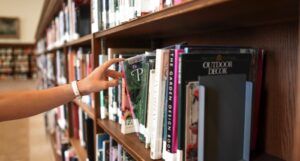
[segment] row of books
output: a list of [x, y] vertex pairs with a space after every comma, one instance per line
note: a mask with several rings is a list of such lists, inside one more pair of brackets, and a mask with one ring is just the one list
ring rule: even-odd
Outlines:
[[164, 8], [179, 4], [185, 0], [92, 0], [91, 3], [92, 18], [91, 21], [91, 29], [92, 33], [99, 32], [99, 31], [108, 29], [121, 24], [137, 18], [141, 16], [161, 10]]
[[[85, 48], [79, 47], [81, 48], [75, 49], [69, 48], [68, 53], [68, 74], [69, 82], [71, 82], [74, 80], [80, 80], [87, 76], [88, 74], [92, 72], [93, 68], [93, 56], [91, 53], [90, 48]], [[86, 104], [90, 106], [88, 107], [94, 107], [94, 101], [92, 93], [91, 95], [87, 95], [82, 97], [81, 101]], [[61, 66], [61, 64], [58, 64], [58, 66]], [[62, 74], [60, 75], [64, 76], [66, 75]]]
[[[48, 27], [46, 33], [46, 37], [47, 49], [50, 50], [55, 47], [59, 46], [68, 41], [71, 41], [77, 39], [82, 36], [90, 33], [90, 1], [88, 0], [80, 1], [72, 0], [68, 0], [63, 3], [63, 7], [62, 8], [57, 15], [51, 22], [51, 23]], [[43, 48], [42, 44], [41, 43], [38, 47]], [[42, 49], [38, 50], [41, 51]], [[42, 43], [42, 39], [41, 42]]]
[[4, 76], [2, 77], [9, 77], [13, 76], [24, 75], [27, 79], [27, 75], [31, 72], [29, 68], [30, 58], [29, 60], [31, 53], [32, 55], [32, 50], [30, 49], [24, 48], [26, 49], [20, 48], [0, 48], [0, 74]]
[[108, 55], [99, 55], [99, 65], [108, 60], [115, 57], [128, 58], [122, 63], [114, 65], [110, 68], [123, 72], [123, 79], [119, 86], [100, 92], [100, 113], [101, 119], [109, 119], [120, 123], [122, 134], [136, 133], [141, 142], [145, 142], [145, 148], [150, 148], [151, 159], [179, 160], [217, 160], [221, 161], [244, 160], [249, 160], [250, 149], [255, 149], [257, 140], [260, 105], [260, 96], [263, 68], [263, 50], [254, 48], [218, 46], [206, 46], [180, 44], [153, 51], [145, 51], [140, 55], [142, 49], [108, 49]]
[[105, 132], [103, 133], [98, 133], [96, 136], [97, 142], [97, 150], [96, 155], [97, 161], [134, 161], [134, 158], [127, 152], [123, 148], [121, 144], [117, 144], [119, 143], [116, 141], [110, 136], [106, 133]]

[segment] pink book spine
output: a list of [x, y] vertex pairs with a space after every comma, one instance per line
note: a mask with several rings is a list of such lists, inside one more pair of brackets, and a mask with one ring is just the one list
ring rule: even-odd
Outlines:
[[174, 5], [176, 5], [182, 3], [182, 0], [174, 0]]
[[179, 55], [183, 53], [183, 50], [181, 49], [176, 49], [175, 51], [174, 76], [174, 94], [173, 99], [174, 97], [173, 106], [173, 121], [172, 142], [173, 142], [172, 153], [176, 153], [178, 144], [177, 130], [178, 124], [178, 81], [179, 63]]

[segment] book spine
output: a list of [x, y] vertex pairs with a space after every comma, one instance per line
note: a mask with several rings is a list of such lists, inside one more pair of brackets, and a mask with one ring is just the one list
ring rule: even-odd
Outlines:
[[[176, 156], [177, 161], [182, 161], [183, 159], [183, 155], [184, 137], [184, 119], [185, 121], [184, 114], [184, 105], [180, 105], [182, 104], [181, 98], [182, 100], [182, 93], [181, 95], [182, 89], [181, 71], [181, 58], [179, 55], [178, 60], [178, 79], [174, 79], [178, 81], [177, 92], [177, 96], [179, 97], [175, 100], [177, 100], [176, 106], [177, 104], [178, 109], [178, 113], [176, 114], [178, 115], [177, 120], [178, 125], [177, 128], [178, 128], [177, 133], [177, 139], [178, 137], [177, 144], [177, 158]], [[175, 57], [176, 59], [176, 56]]]
[[198, 130], [198, 161], [204, 161], [204, 137], [205, 119], [205, 87], [203, 86], [199, 86], [199, 108]]
[[163, 122], [163, 107], [161, 106], [164, 98], [161, 91], [163, 91], [163, 85], [165, 80], [163, 79], [164, 59], [164, 54], [167, 53], [167, 50], [157, 49], [156, 52], [156, 63], [155, 65], [156, 69], [155, 76], [153, 96], [153, 105], [152, 120], [153, 118], [152, 124], [153, 130], [151, 142], [151, 151], [150, 155], [151, 159], [158, 159], [162, 158], [162, 142]]
[[99, 31], [99, 28], [97, 27], [99, 26], [98, 22], [99, 24], [98, 19], [99, 21], [98, 14], [98, 0], [91, 0], [91, 11], [92, 9], [91, 16], [91, 32], [94, 33]]
[[167, 121], [166, 142], [166, 150], [169, 152], [175, 152], [177, 151], [173, 151], [174, 143], [173, 141], [176, 140], [171, 137], [174, 137], [173, 132], [173, 128], [175, 128], [173, 124], [174, 118], [173, 120], [174, 114], [174, 100], [175, 102], [174, 95], [174, 82], [175, 84], [174, 78], [175, 80], [174, 71], [174, 65], [175, 59], [174, 61], [175, 56], [174, 54], [174, 50], [171, 50], [169, 58], [169, 68], [168, 79], [167, 98], [166, 96], [167, 102], [167, 115], [166, 113], [167, 119], [166, 117]]
[[[101, 91], [100, 92], [100, 118], [102, 119], [106, 119], [108, 116], [108, 106], [107, 102], [108, 104], [107, 99], [107, 90], [103, 90]], [[99, 63], [100, 67], [104, 62], [106, 62], [108, 57], [106, 56], [108, 55], [99, 55]]]
[[247, 81], [246, 84], [245, 102], [245, 109], [244, 126], [244, 135], [243, 152], [243, 160], [248, 161], [249, 161], [250, 157], [250, 147], [251, 123], [252, 104], [252, 99], [253, 91], [252, 93], [253, 87], [253, 83], [249, 81]]
[[[179, 114], [179, 102], [181, 98], [179, 97], [180, 91], [179, 92], [180, 78], [180, 70], [181, 72], [180, 66], [181, 62], [180, 64], [179, 56], [183, 53], [183, 50], [181, 49], [177, 49], [175, 50], [174, 67], [174, 84], [173, 82], [174, 88], [174, 92], [173, 100], [174, 98], [173, 105], [173, 120], [172, 135], [172, 139], [173, 145], [171, 151], [172, 153], [176, 153], [177, 147], [178, 149], [179, 136], [182, 136], [178, 134], [181, 133], [179, 127], [179, 122], [181, 122], [179, 115], [181, 115], [181, 113]], [[182, 128], [181, 130], [183, 130]]]

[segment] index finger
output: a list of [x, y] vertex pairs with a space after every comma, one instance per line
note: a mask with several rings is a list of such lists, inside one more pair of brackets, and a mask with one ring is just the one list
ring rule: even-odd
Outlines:
[[120, 58], [114, 58], [116, 59], [112, 59], [108, 61], [106, 61], [102, 66], [101, 64], [100, 72], [103, 72], [107, 70], [112, 64], [125, 60], [126, 59]]

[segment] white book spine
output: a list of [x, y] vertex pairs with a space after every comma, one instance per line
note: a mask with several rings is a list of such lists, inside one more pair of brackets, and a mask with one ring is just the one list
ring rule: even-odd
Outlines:
[[98, 17], [98, 0], [92, 0], [91, 3], [92, 16], [91, 19], [92, 19], [91, 22], [91, 32], [94, 33], [99, 31], [99, 27], [97, 26], [99, 26]]
[[153, 92], [153, 99], [152, 126], [152, 130], [153, 130], [151, 142], [151, 150], [150, 157], [153, 159], [161, 159], [162, 157], [162, 144], [163, 124], [163, 107], [160, 106], [164, 103], [162, 103], [164, 100], [164, 95], [162, 95], [161, 91], [163, 91], [164, 77], [163, 78], [164, 72], [163, 74], [164, 64], [164, 55], [167, 51], [168, 50], [157, 49], [156, 52], [156, 63], [155, 65], [156, 69], [155, 74], [155, 78]]
[[147, 125], [145, 141], [145, 146], [146, 148], [150, 148], [151, 137], [152, 127], [151, 122], [152, 124], [152, 116], [151, 112], [153, 111], [152, 101], [153, 103], [153, 91], [155, 76], [155, 69], [151, 69], [149, 73], [149, 79], [148, 102], [147, 120]]

